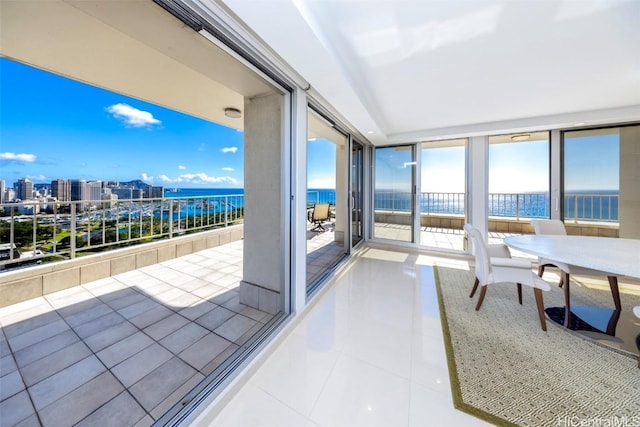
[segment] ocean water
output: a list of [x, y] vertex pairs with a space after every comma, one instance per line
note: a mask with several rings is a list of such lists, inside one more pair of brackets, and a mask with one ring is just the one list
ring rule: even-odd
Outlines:
[[[583, 220], [606, 221], [618, 221], [618, 190], [586, 190], [567, 192], [564, 197], [564, 218], [569, 219], [576, 218]], [[502, 193], [489, 195], [488, 206], [490, 216], [530, 218], [549, 218], [551, 206], [549, 192], [532, 192], [530, 193]], [[465, 203], [464, 193], [421, 193], [419, 203], [421, 212], [426, 213], [454, 214], [463, 215]], [[165, 197], [182, 199], [194, 197], [228, 196], [234, 208], [243, 208], [244, 197], [232, 197], [244, 195], [244, 189], [214, 188], [205, 189], [199, 188], [187, 188], [176, 191], [165, 189]], [[375, 194], [374, 209], [410, 212], [412, 204], [410, 193], [385, 190], [377, 190]], [[320, 203], [335, 203], [335, 190], [325, 189], [308, 189], [307, 194], [307, 204]], [[186, 212], [200, 209], [193, 204], [185, 208]], [[217, 213], [224, 209], [223, 203], [214, 208]], [[210, 206], [216, 199], [211, 199]]]
[[[241, 188], [236, 189], [224, 188], [182, 188], [172, 189], [166, 188], [164, 194], [166, 198], [176, 198], [197, 197], [216, 196], [239, 195], [243, 195], [245, 191]], [[176, 190], [178, 191], [171, 191]]]

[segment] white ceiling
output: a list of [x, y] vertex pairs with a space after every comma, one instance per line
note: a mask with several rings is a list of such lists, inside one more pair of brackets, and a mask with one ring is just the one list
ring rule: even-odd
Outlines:
[[[583, 121], [588, 125], [640, 120], [640, 0], [606, 0], [473, 0], [271, 0], [267, 1], [217, 0], [227, 6], [276, 52], [305, 78], [318, 93], [367, 138], [377, 144], [482, 134], [569, 127]], [[206, 5], [214, 0], [201, 0]]]
[[[222, 6], [229, 9], [313, 86], [310, 92], [331, 103], [327, 107], [376, 145], [513, 132], [528, 132], [558, 128], [640, 120], [640, 0], [464, 0], [182, 0], [204, 8]], [[224, 117], [224, 107], [242, 108], [244, 98], [273, 90], [268, 84], [151, 1], [62, 0], [18, 1], [0, 0], [0, 54], [76, 79], [240, 129], [243, 121]]]

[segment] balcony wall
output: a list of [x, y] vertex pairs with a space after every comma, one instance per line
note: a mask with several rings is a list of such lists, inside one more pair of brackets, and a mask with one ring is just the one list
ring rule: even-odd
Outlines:
[[[566, 222], [565, 225], [568, 234], [573, 235], [598, 236], [601, 237], [619, 237], [619, 228], [618, 223], [580, 222]], [[530, 224], [530, 219], [524, 219], [489, 217], [489, 232], [496, 232], [511, 233], [534, 234], [533, 228]], [[431, 214], [421, 214], [420, 222], [422, 227], [446, 228], [462, 230], [466, 218], [459, 215]], [[398, 224], [410, 226], [411, 222], [411, 216], [405, 212], [375, 211], [375, 222]]]
[[104, 252], [64, 261], [45, 264], [8, 271], [0, 272], [0, 308], [68, 288], [161, 262], [209, 248], [229, 243], [243, 238], [243, 224], [182, 236], [167, 240], [137, 245], [131, 247]]

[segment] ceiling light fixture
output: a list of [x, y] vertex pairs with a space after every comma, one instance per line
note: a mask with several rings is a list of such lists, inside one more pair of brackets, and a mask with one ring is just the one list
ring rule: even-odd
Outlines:
[[224, 109], [224, 113], [226, 117], [233, 118], [241, 118], [242, 114], [242, 112], [238, 109], [230, 107], [228, 107]]
[[529, 139], [530, 138], [530, 134], [517, 134], [519, 135], [515, 135], [511, 136], [511, 140], [514, 141], [524, 141]]

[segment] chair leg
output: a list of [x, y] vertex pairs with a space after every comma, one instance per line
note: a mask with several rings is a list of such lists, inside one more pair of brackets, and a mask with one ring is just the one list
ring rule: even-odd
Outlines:
[[479, 280], [476, 276], [472, 290], [469, 296], [471, 298], [473, 297], [476, 291], [479, 284]]
[[534, 292], [540, 320], [540, 323], [543, 331], [547, 331], [546, 324], [546, 320], [544, 312], [544, 308], [542, 290], [537, 288], [534, 288]]
[[475, 309], [477, 312], [480, 308], [482, 304], [486, 294], [487, 286], [482, 286], [481, 289], [479, 299], [475, 308]]
[[559, 285], [558, 283], [559, 288], [563, 288], [564, 283], [565, 273], [561, 271], [560, 274], [560, 278]]
[[538, 268], [538, 276], [541, 277], [543, 276], [545, 269], [545, 265], [541, 264]]
[[522, 285], [521, 283], [517, 283], [518, 301], [521, 306], [522, 304]]

